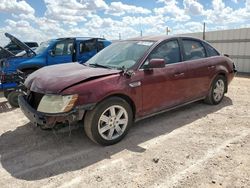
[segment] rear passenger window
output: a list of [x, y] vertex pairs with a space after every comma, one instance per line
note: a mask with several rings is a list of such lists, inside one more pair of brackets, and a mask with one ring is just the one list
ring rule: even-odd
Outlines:
[[96, 49], [96, 41], [94, 40], [88, 40], [90, 41], [85, 41], [80, 43], [80, 53], [83, 53], [90, 52]]
[[206, 57], [205, 50], [201, 43], [200, 42], [195, 40], [183, 39], [183, 44], [184, 50], [185, 60], [193, 60], [197, 59], [204, 58]]
[[161, 44], [151, 53], [149, 57], [150, 59], [157, 58], [164, 59], [168, 65], [169, 64], [176, 63], [181, 61], [180, 57], [180, 53], [179, 46], [177, 40], [170, 40], [172, 41], [168, 41]]
[[206, 43], [204, 43], [204, 45], [206, 49], [208, 57], [216, 56], [220, 55], [217, 50], [213, 48], [213, 47]]

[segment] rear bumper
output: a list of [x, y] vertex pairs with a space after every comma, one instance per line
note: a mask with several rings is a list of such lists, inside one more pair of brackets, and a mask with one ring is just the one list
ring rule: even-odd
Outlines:
[[67, 123], [72, 124], [70, 123], [76, 122], [82, 119], [84, 114], [86, 110], [84, 107], [81, 107], [75, 108], [69, 112], [52, 114], [39, 112], [32, 107], [26, 100], [26, 99], [25, 95], [19, 95], [18, 100], [18, 101], [20, 108], [27, 118], [34, 124], [43, 128], [53, 128], [59, 123]]

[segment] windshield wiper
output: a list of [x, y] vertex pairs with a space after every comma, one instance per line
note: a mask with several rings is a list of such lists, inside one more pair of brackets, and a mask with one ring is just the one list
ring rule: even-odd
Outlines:
[[99, 64], [95, 63], [93, 64], [88, 64], [91, 66], [105, 68], [112, 69], [112, 67]]

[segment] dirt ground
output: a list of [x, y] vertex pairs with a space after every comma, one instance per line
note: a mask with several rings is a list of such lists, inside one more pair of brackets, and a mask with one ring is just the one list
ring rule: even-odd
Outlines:
[[95, 144], [86, 137], [82, 128], [73, 131], [69, 135], [69, 131], [56, 133], [51, 131], [43, 131], [31, 125], [19, 109], [12, 109], [1, 95], [0, 100], [0, 187], [64, 187], [173, 187], [250, 187], [250, 78], [237, 77], [232, 82], [222, 103], [216, 106], [212, 106], [197, 102], [173, 111], [137, 122], [123, 141], [113, 146], [103, 147]]

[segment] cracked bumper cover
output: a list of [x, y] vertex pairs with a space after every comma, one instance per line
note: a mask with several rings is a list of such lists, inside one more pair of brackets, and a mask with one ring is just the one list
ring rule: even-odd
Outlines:
[[86, 110], [90, 110], [94, 108], [95, 104], [91, 104], [82, 106], [78, 106], [76, 107], [72, 110], [68, 112], [58, 113], [53, 114], [49, 113], [39, 112], [32, 107], [26, 100], [25, 95], [19, 95], [18, 100], [18, 101], [20, 108], [25, 115], [32, 123], [36, 125], [41, 126], [44, 128], [52, 128], [58, 123], [68, 123], [70, 124], [77, 121], [82, 120], [84, 114]]

